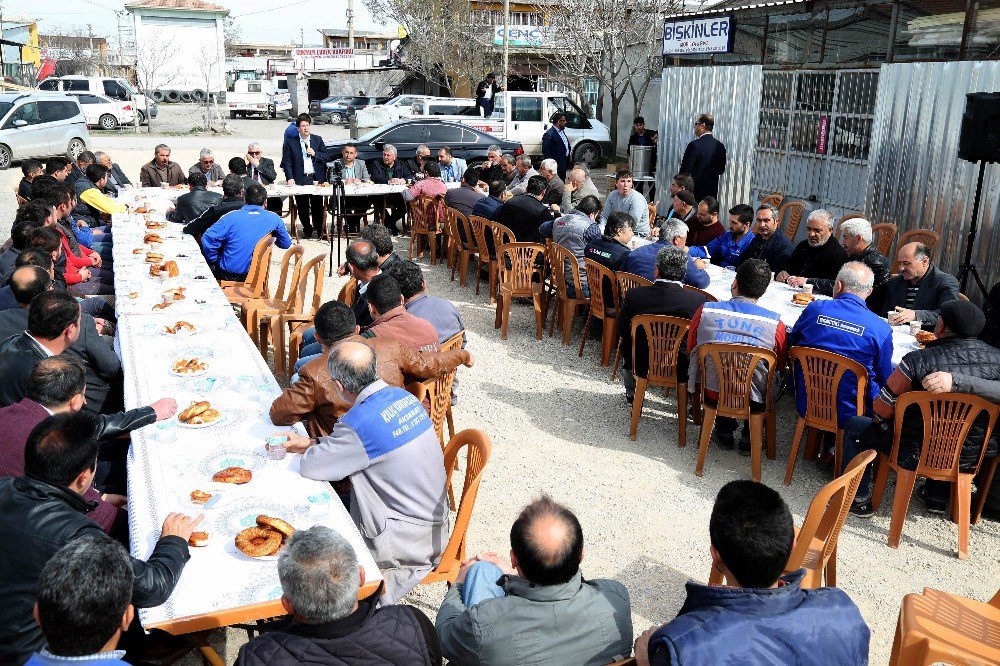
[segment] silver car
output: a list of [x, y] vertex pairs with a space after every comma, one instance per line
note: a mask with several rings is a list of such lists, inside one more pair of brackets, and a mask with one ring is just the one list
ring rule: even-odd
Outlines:
[[0, 169], [8, 169], [14, 161], [30, 158], [45, 158], [64, 154], [74, 160], [80, 152], [86, 151], [89, 138], [85, 116], [76, 98], [62, 93], [0, 93]]

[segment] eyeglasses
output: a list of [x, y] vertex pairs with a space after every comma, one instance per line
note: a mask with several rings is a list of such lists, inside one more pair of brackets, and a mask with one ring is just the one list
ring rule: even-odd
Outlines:
[[212, 165], [214, 164], [214, 160], [204, 160], [201, 162], [205, 165]]
[[248, 154], [253, 156], [254, 155], [260, 155], [261, 153], [261, 151], [252, 151], [248, 152]]

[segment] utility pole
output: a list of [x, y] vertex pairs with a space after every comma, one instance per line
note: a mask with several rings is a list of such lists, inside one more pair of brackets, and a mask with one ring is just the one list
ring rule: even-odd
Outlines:
[[346, 12], [348, 31], [348, 47], [353, 50], [354, 48], [354, 5], [353, 0], [347, 0], [347, 12]]
[[304, 47], [304, 29], [300, 28], [300, 48]]
[[509, 67], [509, 34], [510, 12], [510, 5], [509, 0], [503, 0], [504, 23], [503, 30], [503, 54], [502, 63], [503, 85], [505, 88], [509, 87], [508, 71]]

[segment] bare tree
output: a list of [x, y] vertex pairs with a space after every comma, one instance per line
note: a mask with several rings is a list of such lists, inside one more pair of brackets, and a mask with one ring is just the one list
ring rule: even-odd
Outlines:
[[56, 75], [86, 75], [90, 76], [104, 74], [108, 66], [107, 53], [107, 40], [90, 34], [86, 28], [75, 26], [67, 29], [58, 35], [39, 35], [39, 46], [45, 58], [51, 58], [57, 61]]
[[[137, 83], [142, 87], [141, 92], [149, 96], [155, 89], [167, 86], [178, 77], [178, 69], [170, 67], [171, 63], [180, 52], [180, 45], [165, 38], [161, 31], [156, 31], [149, 34], [137, 50], [135, 71]], [[152, 114], [148, 114], [147, 121], [147, 133], [153, 133], [153, 121]]]
[[224, 48], [226, 57], [230, 57], [240, 55], [235, 45], [241, 39], [242, 33], [241, 27], [237, 25], [235, 17], [227, 16], [224, 20]]
[[222, 64], [216, 44], [203, 45], [198, 55], [198, 61], [205, 91], [203, 114], [204, 120], [202, 127], [207, 131], [225, 130], [225, 127], [216, 128], [216, 121], [223, 125], [222, 117], [215, 105], [213, 92], [218, 92], [219, 86], [212, 86], [220, 80], [222, 75], [221, 70]]

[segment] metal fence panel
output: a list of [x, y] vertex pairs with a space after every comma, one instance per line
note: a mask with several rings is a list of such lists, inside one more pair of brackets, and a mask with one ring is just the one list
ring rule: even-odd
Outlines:
[[712, 113], [715, 118], [714, 135], [727, 147], [727, 166], [719, 185], [719, 200], [722, 208], [727, 209], [738, 203], [750, 201], [750, 184], [759, 123], [762, 69], [758, 64], [745, 66], [679, 67], [663, 69], [660, 102], [659, 143], [656, 179], [660, 213], [664, 213], [670, 206], [668, 191], [672, 176], [677, 173], [687, 144], [693, 139], [693, 125], [698, 113]]
[[[891, 222], [899, 227], [899, 235], [910, 229], [933, 229], [941, 235], [941, 245], [934, 260], [945, 271], [956, 273], [963, 258], [978, 173], [978, 165], [959, 160], [958, 153], [961, 120], [968, 92], [986, 92], [1000, 90], [1000, 61], [962, 61], [882, 64], [872, 137], [866, 209], [874, 222]], [[990, 164], [986, 170], [979, 223], [980, 229], [973, 258], [989, 287], [1000, 279], [1000, 264], [995, 255], [1000, 238], [1000, 167]], [[970, 286], [967, 294], [975, 301], [974, 289]]]

